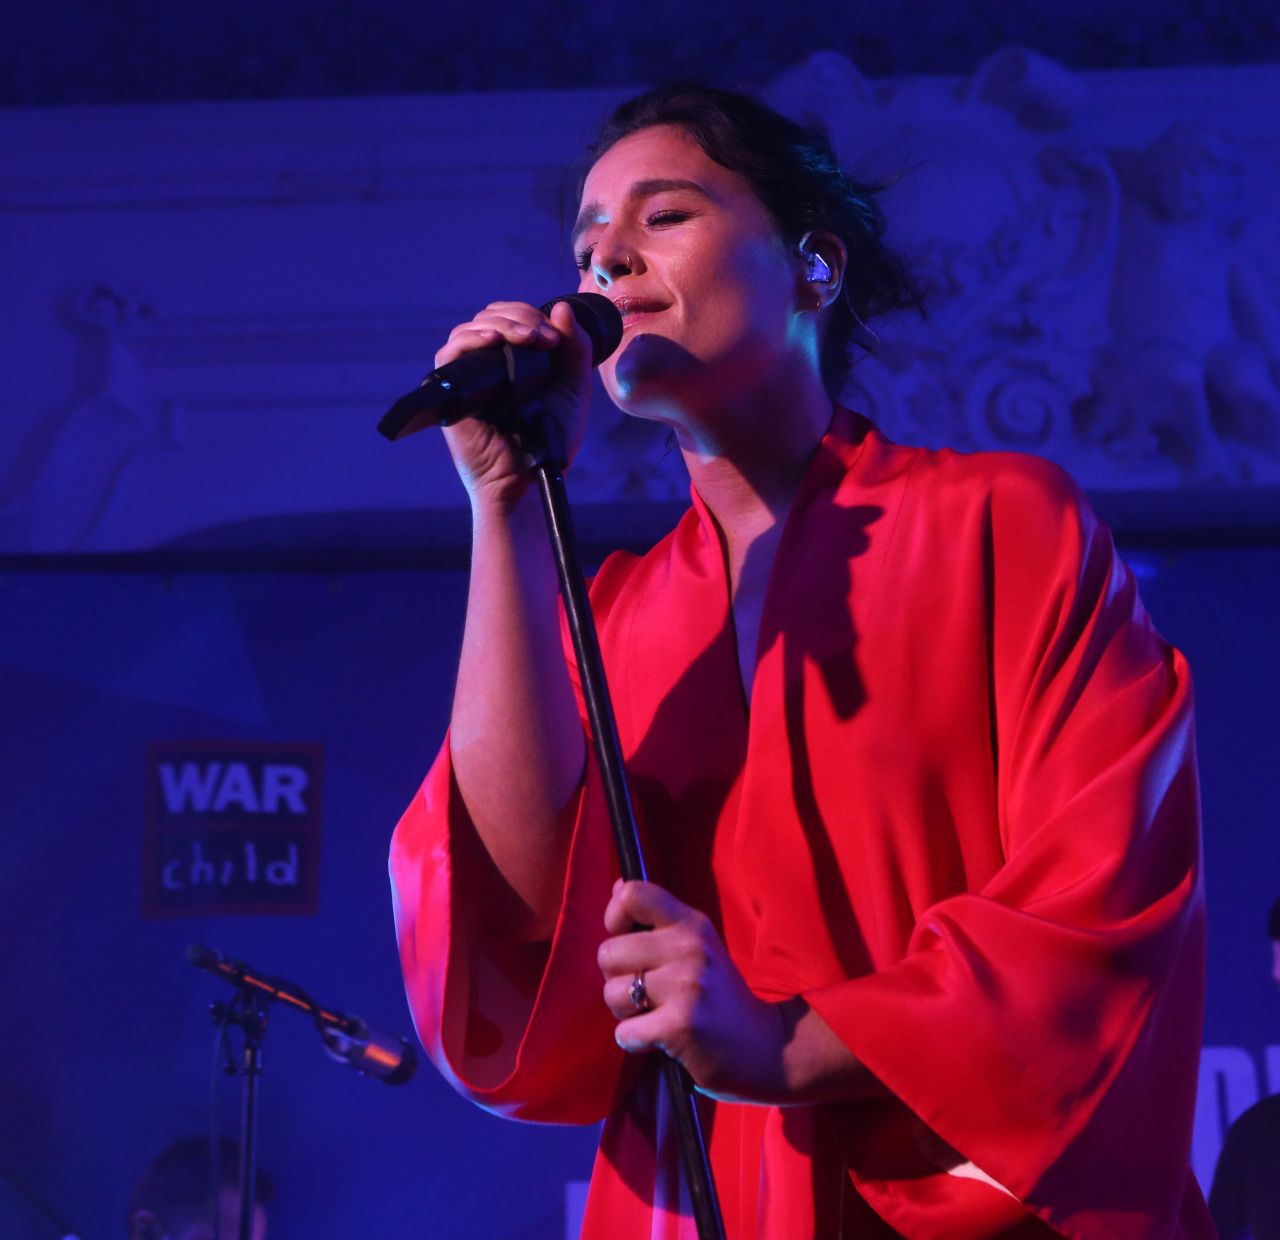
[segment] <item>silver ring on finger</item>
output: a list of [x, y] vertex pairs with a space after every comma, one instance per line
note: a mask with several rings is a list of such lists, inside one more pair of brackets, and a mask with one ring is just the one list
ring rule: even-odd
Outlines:
[[630, 985], [628, 993], [632, 1004], [638, 1012], [646, 1012], [652, 1009], [654, 1005], [648, 993], [645, 982], [644, 970], [635, 975]]

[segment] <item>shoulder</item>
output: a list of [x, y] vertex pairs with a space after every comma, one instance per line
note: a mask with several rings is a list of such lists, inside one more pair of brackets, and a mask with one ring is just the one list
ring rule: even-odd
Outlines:
[[1014, 643], [1026, 642], [1043, 653], [1048, 632], [1043, 626], [1059, 626], [1062, 638], [1080, 633], [1103, 604], [1115, 603], [1115, 623], [1143, 616], [1132, 582], [1105, 525], [1099, 522], [1077, 482], [1057, 464], [1034, 456], [1008, 452], [965, 453], [943, 450], [920, 452], [907, 485], [906, 538], [930, 545], [943, 570], [966, 573], [970, 581], [980, 580], [985, 605], [1001, 618], [996, 631]]
[[948, 537], [979, 536], [991, 542], [994, 550], [1021, 556], [1049, 546], [1060, 549], [1070, 546], [1082, 551], [1102, 528], [1080, 486], [1063, 468], [1046, 459], [1017, 452], [964, 452], [952, 449], [899, 449], [896, 445], [892, 451], [904, 453], [901, 460], [906, 480], [905, 492], [913, 523], [927, 522], [938, 526]]
[[697, 535], [698, 520], [696, 512], [691, 507], [683, 515], [675, 527], [648, 551], [642, 554], [625, 551], [614, 551], [607, 556], [591, 581], [590, 594], [593, 611], [598, 621], [602, 621], [619, 609], [624, 609], [636, 599], [650, 593], [659, 582], [669, 579], [674, 561], [681, 555], [681, 546]]
[[1043, 458], [1017, 452], [963, 452], [951, 449], [922, 450], [913, 463], [912, 478], [937, 489], [960, 491], [987, 499], [1004, 513], [1023, 513], [1028, 516], [1061, 514], [1077, 510], [1086, 504], [1082, 491], [1072, 477], [1061, 467]]
[[1211, 1205], [1220, 1214], [1255, 1178], [1259, 1170], [1270, 1172], [1276, 1148], [1280, 1145], [1280, 1095], [1271, 1095], [1262, 1099], [1237, 1117], [1227, 1130], [1215, 1169], [1210, 1197]]

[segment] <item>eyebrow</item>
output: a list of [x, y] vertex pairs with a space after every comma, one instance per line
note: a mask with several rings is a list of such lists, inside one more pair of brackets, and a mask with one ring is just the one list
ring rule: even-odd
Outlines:
[[[652, 178], [634, 182], [626, 192], [624, 201], [635, 202], [663, 192], [678, 190], [691, 191], [709, 200], [710, 195], [704, 187], [693, 181], [681, 179]], [[583, 205], [572, 230], [570, 239], [571, 245], [575, 245], [583, 232], [593, 224], [604, 221], [599, 220], [603, 207], [600, 202], [594, 201]]]

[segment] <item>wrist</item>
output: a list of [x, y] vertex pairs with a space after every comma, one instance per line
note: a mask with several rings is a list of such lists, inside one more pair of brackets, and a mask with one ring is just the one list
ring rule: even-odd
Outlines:
[[526, 477], [507, 477], [488, 481], [471, 480], [466, 486], [473, 522], [485, 520], [505, 521], [536, 508], [537, 498]]
[[811, 1047], [807, 1045], [802, 1026], [805, 1016], [812, 1010], [802, 997], [796, 996], [775, 1004], [782, 1031], [782, 1042], [780, 1068], [784, 1091], [788, 1098], [803, 1102], [811, 1091], [814, 1083], [814, 1067]]
[[483, 484], [468, 492], [469, 496], [473, 533], [477, 535], [496, 533], [521, 541], [531, 538], [546, 540], [545, 519], [542, 513], [539, 495], [531, 488], [523, 484], [517, 489], [505, 483]]
[[884, 1092], [881, 1085], [801, 995], [777, 1003], [783, 1033], [781, 1072], [787, 1097], [792, 1104], [808, 1104], [853, 1100], [876, 1096]]

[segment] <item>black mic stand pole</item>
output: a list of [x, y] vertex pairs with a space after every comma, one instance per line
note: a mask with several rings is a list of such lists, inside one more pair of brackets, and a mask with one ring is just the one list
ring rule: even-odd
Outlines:
[[265, 1000], [248, 984], [240, 983], [234, 1000], [228, 1005], [219, 1001], [209, 1005], [213, 1020], [224, 1031], [228, 1025], [237, 1025], [244, 1036], [239, 1068], [229, 1057], [227, 1072], [237, 1071], [242, 1077], [238, 1181], [239, 1201], [238, 1240], [252, 1240], [252, 1225], [256, 1183], [256, 1134], [259, 1080], [262, 1074], [262, 1046], [267, 1026]]
[[[560, 429], [536, 404], [519, 410], [519, 439], [530, 461], [540, 492], [585, 699], [595, 753], [603, 781], [623, 879], [645, 880], [647, 875], [625, 771], [617, 728], [588, 596], [585, 575], [571, 519], [563, 473], [567, 465], [567, 453]], [[694, 1083], [676, 1059], [663, 1055], [663, 1078], [670, 1097], [699, 1240], [724, 1240], [724, 1227], [694, 1096]]]
[[262, 1070], [262, 1043], [266, 1028], [266, 1015], [257, 996], [246, 996], [242, 1025], [244, 1040], [241, 1067], [243, 1082], [240, 1124], [239, 1213], [239, 1240], [252, 1240], [252, 1224], [256, 1187], [256, 1132], [258, 1088]]

